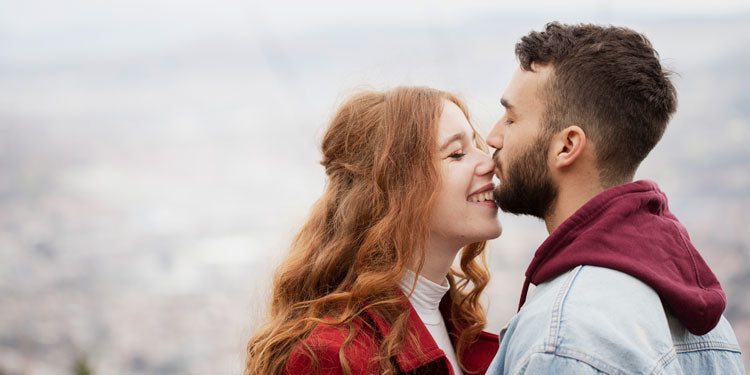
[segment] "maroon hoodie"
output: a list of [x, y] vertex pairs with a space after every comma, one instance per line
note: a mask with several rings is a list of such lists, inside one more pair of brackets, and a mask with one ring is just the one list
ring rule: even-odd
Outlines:
[[538, 249], [528, 268], [519, 306], [523, 306], [530, 282], [537, 285], [546, 281], [579, 265], [590, 265], [604, 267], [623, 272], [637, 278], [654, 289], [668, 308], [691, 333], [701, 336], [713, 329], [718, 323], [726, 304], [726, 297], [717, 279], [690, 241], [686, 230], [668, 209], [666, 196], [654, 182], [641, 180], [609, 189], [592, 198], [559, 226]]

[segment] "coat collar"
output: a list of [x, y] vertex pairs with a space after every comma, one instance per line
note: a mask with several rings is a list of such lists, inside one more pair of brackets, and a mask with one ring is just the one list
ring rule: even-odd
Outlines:
[[[403, 300], [402, 303], [409, 309], [409, 313], [406, 324], [407, 330], [403, 349], [396, 354], [396, 361], [399, 367], [402, 372], [409, 372], [425, 364], [445, 357], [444, 353], [438, 346], [412, 306], [404, 294], [399, 291]], [[387, 336], [391, 330], [391, 326], [373, 309], [367, 309], [366, 311], [369, 317], [374, 323], [381, 337]]]
[[[439, 347], [411, 304], [403, 293], [399, 290], [403, 305], [408, 308], [409, 312], [406, 325], [407, 331], [403, 350], [396, 354], [396, 362], [402, 372], [412, 371], [431, 362], [442, 359], [451, 374], [452, 369], [444, 353]], [[471, 356], [472, 360], [481, 359], [487, 364], [477, 363], [481, 367], [486, 367], [490, 362], [499, 346], [499, 337], [495, 335], [483, 332], [478, 341], [463, 357]], [[452, 304], [450, 293], [447, 293], [440, 302], [440, 310], [442, 314], [451, 340], [454, 345], [461, 332], [451, 319], [451, 308]], [[381, 336], [385, 337], [390, 333], [391, 327], [374, 309], [367, 309], [366, 312]]]

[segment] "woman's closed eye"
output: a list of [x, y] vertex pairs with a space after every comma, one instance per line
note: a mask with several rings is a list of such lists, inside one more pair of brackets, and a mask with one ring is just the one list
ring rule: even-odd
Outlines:
[[458, 160], [460, 160], [463, 156], [467, 155], [461, 151], [457, 151], [452, 153], [447, 157], [452, 158]]

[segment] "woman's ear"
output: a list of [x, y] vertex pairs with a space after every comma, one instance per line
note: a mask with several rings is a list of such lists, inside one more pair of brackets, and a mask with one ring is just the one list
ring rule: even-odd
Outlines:
[[572, 125], [557, 133], [557, 134], [553, 139], [553, 149], [554, 163], [555, 167], [560, 168], [566, 167], [572, 165], [584, 151], [587, 141], [586, 135], [582, 128], [576, 125]]

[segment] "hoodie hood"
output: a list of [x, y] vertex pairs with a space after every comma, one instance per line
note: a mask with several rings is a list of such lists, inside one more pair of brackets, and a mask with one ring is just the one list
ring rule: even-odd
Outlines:
[[717, 325], [726, 305], [726, 297], [718, 280], [690, 241], [686, 230], [668, 208], [666, 195], [652, 181], [637, 181], [609, 189], [594, 197], [560, 225], [538, 249], [527, 270], [519, 308], [524, 304], [530, 282], [537, 285], [580, 265], [600, 266], [626, 273], [640, 280], [654, 289], [674, 316], [693, 334], [704, 335]]

